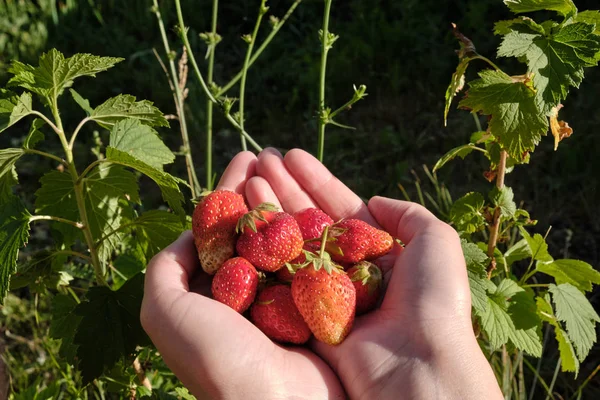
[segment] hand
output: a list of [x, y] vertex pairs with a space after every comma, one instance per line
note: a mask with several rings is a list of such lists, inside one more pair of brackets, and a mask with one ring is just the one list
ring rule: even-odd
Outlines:
[[[367, 206], [313, 157], [301, 150], [291, 150], [284, 159], [275, 150], [267, 149], [259, 155], [258, 163], [252, 163], [250, 154], [244, 153], [233, 159], [220, 184], [244, 193], [251, 207], [264, 201], [270, 201], [291, 212], [315, 205], [335, 218], [359, 218], [388, 231], [407, 245], [403, 252], [398, 248], [381, 261], [387, 292], [379, 309], [357, 319], [352, 332], [340, 346], [332, 347], [313, 340], [310, 346], [314, 353], [298, 348], [286, 349], [272, 344], [246, 320], [220, 304], [190, 292], [187, 283], [193, 269], [197, 267], [193, 254], [177, 262], [178, 254], [193, 253], [193, 243], [187, 238], [187, 250], [176, 246], [182, 239], [156, 257], [148, 267], [146, 292], [142, 313], [144, 325], [168, 364], [194, 393], [236, 398], [235, 393], [256, 393], [258, 398], [298, 397], [303, 398], [333, 398], [344, 395], [340, 383], [351, 398], [449, 398], [501, 398], [493, 373], [478, 346], [471, 327], [469, 288], [462, 254], [456, 233], [422, 207], [411, 203], [373, 197]], [[170, 289], [164, 287], [173, 263], [179, 265], [180, 275], [171, 274], [173, 283]], [[237, 342], [221, 345], [225, 336], [233, 336]], [[172, 298], [155, 292], [169, 289]], [[289, 387], [289, 377], [295, 378], [296, 387]], [[199, 318], [195, 315], [203, 316], [201, 323], [193, 322]], [[234, 329], [244, 334], [227, 333]]]

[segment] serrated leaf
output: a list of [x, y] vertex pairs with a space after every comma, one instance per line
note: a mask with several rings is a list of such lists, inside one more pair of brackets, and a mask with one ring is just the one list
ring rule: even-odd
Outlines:
[[15, 164], [24, 154], [24, 150], [20, 148], [9, 148], [5, 149], [1, 149], [0, 152], [0, 205], [5, 201], [12, 197], [12, 192], [11, 187], [17, 183], [16, 175]]
[[565, 323], [568, 336], [571, 341], [574, 345], [579, 361], [583, 361], [587, 356], [592, 346], [596, 342], [595, 323], [600, 322], [600, 318], [583, 293], [574, 286], [568, 283], [564, 283], [559, 285], [549, 285], [549, 290], [552, 295], [552, 300], [555, 306], [557, 319]]
[[576, 287], [582, 291], [591, 291], [593, 287], [593, 284], [600, 284], [600, 272], [596, 271], [590, 264], [579, 260], [569, 259], [560, 259], [549, 263], [541, 263], [537, 265], [536, 270], [554, 277], [557, 284], [565, 283], [569, 283]]
[[30, 93], [25, 92], [19, 96], [13, 92], [0, 88], [0, 133], [16, 123], [24, 117], [32, 113], [32, 97]]
[[499, 21], [495, 23], [494, 28], [494, 35], [505, 35], [509, 33], [513, 30], [513, 25], [523, 24], [527, 26], [532, 30], [541, 34], [545, 33], [544, 27], [536, 23], [535, 21], [528, 17], [520, 17], [510, 20]]
[[529, 247], [530, 252], [534, 260], [543, 262], [545, 263], [554, 261], [553, 257], [549, 254], [548, 250], [548, 246], [544, 238], [540, 234], [536, 234], [532, 237], [523, 227], [519, 227], [519, 231], [526, 241]]
[[184, 228], [179, 217], [172, 213], [160, 210], [152, 210], [144, 213], [139, 217], [129, 223], [130, 228], [135, 231], [145, 250], [145, 255], [148, 261], [157, 253], [177, 239], [182, 233]]
[[540, 33], [523, 24], [512, 25], [512, 31], [504, 36], [502, 43], [498, 50], [498, 57], [516, 57], [526, 63], [528, 67], [528, 73], [532, 75], [533, 83], [537, 92], [535, 98], [536, 103], [541, 112], [546, 115], [550, 114], [551, 110], [566, 98], [570, 86], [579, 87], [584, 75], [583, 68], [597, 65], [596, 55], [600, 52], [600, 36], [594, 34], [594, 25], [579, 22], [560, 26], [554, 24], [550, 32]]
[[54, 270], [53, 266], [63, 263], [67, 259], [67, 255], [45, 250], [35, 253], [28, 261], [19, 263], [15, 274], [11, 277], [10, 290], [14, 290], [22, 287], [29, 286], [30, 290], [35, 293], [44, 292], [46, 288], [56, 288], [61, 282], [61, 275]]
[[489, 289], [489, 285], [490, 281], [486, 278], [476, 273], [471, 270], [467, 270], [468, 275], [471, 298], [471, 304], [478, 316], [482, 316], [486, 313], [488, 300], [487, 291]]
[[493, 290], [495, 286], [487, 279], [486, 270], [487, 256], [476, 244], [467, 242], [465, 239], [461, 239], [461, 245], [467, 268], [471, 298], [471, 303], [477, 314], [481, 316], [485, 313], [487, 306], [487, 293], [488, 289]]
[[572, 0], [504, 0], [504, 2], [513, 13], [524, 13], [545, 10], [554, 11], [564, 16], [573, 14], [577, 12], [577, 9]]
[[514, 201], [514, 195], [513, 190], [509, 187], [504, 186], [500, 189], [494, 187], [490, 193], [489, 197], [492, 203], [495, 206], [500, 208], [502, 216], [510, 219], [514, 218], [517, 207]]
[[6, 202], [10, 200], [13, 195], [12, 187], [18, 183], [17, 174], [13, 164], [12, 167], [8, 169], [5, 173], [0, 175], [0, 206]]
[[488, 338], [490, 345], [493, 349], [497, 349], [508, 342], [510, 333], [515, 330], [514, 325], [504, 306], [496, 302], [488, 296], [486, 309], [481, 317], [482, 327], [488, 336]]
[[162, 171], [163, 165], [174, 162], [175, 156], [162, 141], [155, 130], [135, 119], [126, 119], [116, 123], [111, 130], [109, 146], [119, 151], [127, 153], [136, 159], [158, 170]]
[[548, 119], [541, 115], [535, 100], [535, 91], [526, 80], [514, 79], [500, 71], [484, 70], [479, 73], [480, 78], [469, 83], [469, 89], [466, 97], [459, 103], [460, 107], [467, 108], [491, 117], [489, 128], [498, 141], [511, 157], [521, 160], [525, 152], [532, 151], [546, 133], [548, 129]]
[[31, 215], [19, 199], [13, 196], [6, 202], [2, 206], [0, 210], [0, 304], [2, 304], [9, 288], [11, 275], [15, 272], [19, 249], [27, 243], [29, 236], [29, 219]]
[[586, 23], [590, 25], [595, 25], [595, 29], [593, 33], [600, 36], [600, 11], [596, 10], [587, 10], [582, 12], [577, 13], [577, 14], [574, 18], [576, 22], [581, 22]]
[[89, 117], [93, 112], [93, 108], [90, 105], [89, 101], [81, 96], [80, 94], [73, 89], [69, 89], [70, 92], [74, 100], [86, 113]]
[[469, 58], [464, 58], [460, 60], [460, 61], [455, 72], [452, 74], [451, 82], [448, 87], [445, 96], [444, 126], [448, 125], [447, 124], [447, 118], [453, 98], [463, 89], [465, 82], [465, 73], [469, 63], [472, 60]]
[[130, 249], [125, 253], [118, 256], [115, 260], [113, 264], [118, 273], [113, 274], [113, 282], [114, 280], [113, 288], [116, 289], [120, 288], [126, 281], [144, 270], [146, 266], [146, 258], [143, 253], [136, 251], [142, 249], [136, 248]]
[[74, 79], [84, 76], [90, 76], [95, 77], [95, 74], [106, 70], [112, 67], [117, 63], [123, 60], [122, 58], [106, 57], [102, 57], [89, 54], [76, 54], [71, 57], [65, 58], [64, 55], [55, 49], [53, 49], [43, 54], [39, 57], [39, 66], [35, 67], [20, 62], [14, 61], [9, 70], [15, 76], [9, 81], [9, 85], [20, 86], [29, 90], [41, 96], [47, 104], [51, 104], [64, 90], [72, 85]]
[[22, 146], [26, 149], [33, 149], [37, 143], [41, 141], [45, 138], [43, 133], [39, 129], [46, 123], [41, 119], [35, 118], [32, 123], [28, 134]]
[[474, 192], [470, 192], [454, 202], [450, 210], [449, 218], [459, 232], [473, 233], [483, 228], [485, 221], [483, 214], [485, 199], [480, 193]]
[[160, 187], [163, 198], [180, 218], [183, 223], [185, 220], [185, 212], [182, 206], [184, 199], [178, 185], [180, 181], [169, 174], [153, 167], [136, 158], [132, 155], [124, 152], [112, 147], [107, 147], [107, 158], [115, 163], [135, 169], [151, 178]]
[[137, 101], [134, 96], [123, 94], [117, 96], [109, 99], [94, 109], [90, 114], [90, 118], [107, 129], [111, 129], [116, 123], [125, 119], [134, 119], [139, 121], [143, 124], [151, 126], [169, 126], [168, 122], [164, 117], [161, 111], [153, 105], [153, 103], [147, 100]]
[[75, 314], [82, 318], [74, 338], [74, 344], [78, 345], [77, 351], [83, 382], [87, 383], [101, 375], [105, 369], [110, 368], [121, 358], [133, 354], [137, 345], [147, 345], [149, 341], [140, 323], [139, 318], [143, 293], [144, 274], [139, 274], [129, 280], [117, 291], [113, 291], [106, 287], [92, 287], [87, 294], [87, 301], [81, 303], [75, 309]]
[[455, 148], [449, 151], [439, 159], [433, 168], [433, 173], [440, 169], [448, 162], [452, 160], [457, 157], [461, 157], [463, 159], [474, 150], [479, 150], [486, 154], [486, 150], [483, 149], [470, 143], [469, 144], [463, 145]]
[[52, 301], [52, 316], [49, 333], [52, 338], [61, 340], [61, 344], [59, 354], [72, 364], [76, 362], [75, 358], [77, 351], [77, 345], [73, 343], [74, 336], [81, 321], [82, 317], [75, 314], [75, 309], [78, 303], [70, 296], [62, 294], [57, 294]]
[[505, 259], [508, 266], [511, 266], [514, 262], [518, 261], [532, 257], [531, 249], [526, 239], [522, 239], [507, 250], [504, 254]]

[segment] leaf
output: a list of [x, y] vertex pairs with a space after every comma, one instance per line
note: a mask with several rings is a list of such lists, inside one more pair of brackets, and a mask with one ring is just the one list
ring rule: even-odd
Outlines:
[[133, 168], [146, 175], [156, 182], [161, 190], [163, 198], [180, 218], [183, 223], [185, 220], [185, 212], [181, 204], [184, 200], [178, 185], [181, 181], [171, 175], [153, 167], [136, 158], [132, 155], [112, 147], [107, 147], [107, 158], [113, 162], [121, 165]]
[[123, 60], [122, 58], [104, 57], [80, 53], [67, 58], [61, 53], [55, 49], [53, 49], [41, 55], [39, 59], [39, 66], [35, 67], [14, 60], [8, 71], [15, 75], [8, 83], [9, 85], [20, 86], [33, 92], [41, 96], [45, 100], [47, 104], [51, 104], [61, 95], [64, 90], [72, 85], [74, 79], [84, 76], [90, 76], [95, 77], [95, 74], [106, 70], [112, 67], [117, 63]]
[[533, 259], [538, 261], [545, 262], [550, 262], [554, 261], [553, 257], [549, 254], [548, 250], [548, 246], [544, 238], [539, 234], [535, 234], [532, 238], [529, 234], [523, 227], [519, 227], [519, 231], [526, 241]]
[[116, 289], [120, 288], [126, 281], [142, 271], [146, 268], [146, 259], [140, 248], [129, 248], [127, 252], [118, 256], [113, 263], [118, 273], [113, 274], [113, 288]]
[[122, 357], [132, 354], [138, 345], [145, 345], [150, 342], [141, 326], [139, 318], [143, 293], [144, 274], [139, 274], [126, 282], [118, 291], [113, 291], [104, 286], [91, 288], [87, 294], [87, 301], [80, 303], [75, 309], [75, 314], [82, 318], [74, 337], [74, 344], [78, 345], [77, 351], [83, 382], [88, 383], [102, 374], [105, 369], [110, 368]]
[[487, 290], [491, 288], [492, 290], [496, 287], [487, 279], [486, 268], [486, 264], [488, 260], [487, 256], [476, 244], [467, 242], [465, 239], [461, 239], [461, 246], [465, 259], [469, 281], [469, 285], [471, 294], [471, 302], [473, 307], [478, 315], [483, 315], [487, 307]]
[[510, 332], [515, 330], [514, 325], [504, 306], [499, 304], [495, 301], [488, 297], [487, 302], [487, 306], [485, 312], [481, 317], [482, 327], [487, 334], [490, 345], [493, 349], [497, 349], [508, 342]]
[[135, 97], [130, 95], [120, 94], [117, 96], [109, 99], [94, 109], [90, 114], [90, 118], [105, 128], [109, 129], [118, 122], [127, 119], [135, 119], [146, 125], [153, 126], [169, 126], [168, 122], [158, 108], [154, 107], [152, 102], [146, 100], [136, 101]]
[[540, 112], [535, 102], [535, 91], [528, 80], [516, 79], [511, 77], [500, 71], [483, 70], [479, 74], [480, 78], [469, 83], [470, 87], [465, 98], [459, 103], [459, 107], [467, 108], [485, 115], [492, 115], [489, 124], [489, 128], [498, 141], [511, 157], [521, 160], [525, 152], [532, 151], [546, 133], [548, 129], [548, 120]]
[[472, 60], [469, 58], [464, 58], [460, 60], [460, 61], [455, 72], [453, 73], [450, 84], [447, 89], [445, 97], [444, 125], [447, 126], [447, 118], [453, 98], [463, 89], [465, 82], [465, 73], [469, 63]]
[[433, 172], [435, 172], [443, 167], [445, 164], [458, 156], [463, 159], [474, 150], [478, 150], [486, 153], [486, 150], [483, 149], [470, 143], [469, 144], [463, 145], [455, 148], [449, 151], [443, 156], [439, 159], [433, 168]]
[[35, 253], [28, 261], [19, 263], [15, 274], [11, 277], [10, 290], [14, 290], [22, 287], [29, 286], [30, 290], [35, 293], [44, 293], [47, 287], [55, 288], [62, 283], [60, 274], [54, 271], [54, 266], [62, 264], [67, 259], [67, 255], [45, 250]]
[[129, 224], [131, 228], [136, 232], [137, 238], [141, 243], [145, 250], [145, 256], [148, 261], [157, 253], [177, 239], [183, 231], [183, 227], [181, 223], [181, 219], [176, 215], [162, 210], [152, 210], [144, 213]]
[[514, 199], [514, 195], [513, 190], [509, 187], [503, 186], [501, 190], [496, 187], [493, 188], [489, 195], [490, 200], [495, 207], [499, 207], [501, 211], [502, 216], [510, 219], [514, 218], [517, 208]]
[[526, 239], [522, 239], [507, 250], [504, 254], [505, 259], [508, 266], [511, 266], [514, 262], [518, 261], [532, 257], [531, 249]]
[[504, 0], [504, 2], [513, 13], [521, 13], [545, 10], [555, 11], [564, 16], [574, 14], [578, 11], [572, 0]]
[[29, 236], [29, 219], [31, 215], [19, 199], [13, 196], [6, 202], [2, 206], [0, 210], [0, 305], [2, 304], [9, 288], [10, 280], [11, 275], [15, 272], [19, 249], [27, 243]]
[[26, 149], [33, 149], [38, 142], [42, 141], [45, 137], [43, 133], [39, 129], [46, 123], [42, 119], [36, 118], [33, 121], [28, 134], [22, 146]]
[[556, 285], [549, 285], [549, 290], [552, 295], [552, 300], [556, 309], [556, 316], [559, 321], [565, 322], [567, 334], [569, 338], [574, 345], [579, 361], [583, 361], [587, 356], [592, 346], [596, 342], [595, 323], [600, 322], [600, 318], [583, 293], [579, 291], [576, 287], [568, 283]]
[[11, 187], [17, 183], [16, 175], [15, 164], [24, 154], [24, 150], [20, 148], [9, 148], [5, 149], [0, 149], [0, 180], [4, 181], [2, 190], [0, 190], [0, 206], [3, 202], [3, 199], [7, 201], [12, 195]]
[[32, 97], [30, 93], [25, 92], [19, 96], [11, 91], [0, 88], [0, 133], [16, 123], [24, 117], [32, 113]]
[[576, 14], [575, 18], [574, 18], [576, 22], [582, 22], [591, 25], [595, 25], [595, 29], [593, 33], [600, 36], [600, 11], [596, 10], [588, 10], [586, 11], [580, 12]]
[[73, 342], [74, 336], [81, 321], [82, 317], [75, 314], [75, 310], [77, 303], [71, 296], [62, 294], [57, 294], [52, 301], [52, 316], [49, 333], [52, 338], [62, 340], [61, 344], [59, 354], [72, 364], [76, 363], [77, 346]]
[[13, 195], [12, 187], [18, 183], [17, 174], [13, 164], [4, 174], [0, 174], [0, 205], [1, 205], [10, 200]]
[[89, 117], [93, 112], [93, 108], [90, 105], [89, 101], [81, 96], [80, 94], [73, 89], [69, 89], [70, 92], [74, 100], [86, 113]]
[[579, 22], [560, 26], [553, 26], [548, 32], [542, 33], [532, 30], [529, 26], [522, 24], [516, 24], [511, 27], [512, 31], [506, 34], [498, 50], [498, 57], [516, 57], [526, 63], [528, 67], [528, 74], [532, 75], [533, 83], [536, 90], [536, 103], [541, 112], [545, 115], [549, 115], [553, 107], [558, 106], [560, 102], [566, 98], [570, 86], [579, 87], [584, 75], [583, 67], [591, 67], [597, 64], [596, 56], [600, 51], [600, 36], [594, 34], [594, 25]]
[[569, 283], [576, 287], [583, 292], [592, 290], [594, 284], [600, 284], [600, 272], [596, 271], [590, 264], [579, 260], [569, 259], [559, 259], [547, 264], [540, 263], [536, 268], [537, 271], [553, 276], [558, 284], [565, 283]]
[[449, 218], [459, 232], [473, 233], [483, 228], [485, 221], [483, 214], [485, 200], [481, 194], [476, 192], [470, 192], [454, 202], [450, 210]]

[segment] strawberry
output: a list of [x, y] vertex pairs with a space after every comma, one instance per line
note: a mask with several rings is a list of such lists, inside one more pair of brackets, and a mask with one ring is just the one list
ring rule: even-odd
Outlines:
[[258, 272], [252, 264], [242, 257], [236, 257], [226, 261], [216, 273], [213, 279], [211, 288], [214, 299], [229, 306], [237, 312], [242, 313], [249, 308], [256, 296], [259, 279]]
[[341, 221], [333, 226], [330, 231], [330, 237], [327, 242], [326, 246], [326, 250], [331, 254], [331, 258], [337, 262], [354, 264], [364, 260], [372, 260], [382, 256], [392, 249], [394, 241], [390, 234], [376, 228], [361, 220], [355, 219], [350, 219]]
[[232, 191], [218, 190], [209, 194], [198, 203], [193, 213], [192, 224], [193, 233], [198, 254], [202, 268], [209, 274], [214, 274], [226, 260], [234, 256], [237, 237], [235, 229], [237, 222], [241, 216], [248, 212], [243, 196]]
[[336, 345], [342, 342], [351, 330], [355, 315], [356, 299], [356, 291], [352, 282], [346, 273], [333, 265], [327, 258], [327, 254], [322, 252], [320, 258], [309, 257], [313, 262], [297, 271], [293, 279], [291, 289], [294, 302], [313, 334], [318, 340], [331, 345]]
[[259, 269], [270, 272], [276, 271], [300, 255], [303, 244], [302, 234], [297, 222], [290, 214], [283, 212], [278, 212], [274, 204], [264, 203], [245, 215], [239, 220], [237, 228], [241, 233], [236, 246], [238, 254], [248, 260]]
[[275, 341], [299, 344], [307, 342], [311, 335], [311, 331], [298, 310], [293, 300], [289, 286], [280, 284], [266, 288], [259, 293], [255, 302], [250, 309], [251, 318], [253, 322], [266, 336]]
[[284, 283], [291, 283], [295, 274], [295, 270], [293, 268], [292, 264], [289, 266], [293, 269], [290, 270], [290, 269], [287, 265], [281, 268], [276, 271], [276, 275], [277, 281]]
[[382, 290], [382, 274], [380, 269], [373, 263], [367, 261], [363, 261], [350, 268], [347, 272], [356, 290], [356, 315], [360, 315], [365, 313], [374, 309], [381, 294]]
[[333, 225], [334, 221], [322, 210], [315, 208], [307, 208], [302, 210], [298, 211], [293, 214], [294, 219], [298, 222], [304, 240], [309, 240], [321, 237], [324, 227]]

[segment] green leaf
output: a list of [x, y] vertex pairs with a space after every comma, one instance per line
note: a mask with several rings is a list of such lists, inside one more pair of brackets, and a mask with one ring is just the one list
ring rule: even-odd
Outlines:
[[536, 266], [537, 271], [553, 276], [558, 284], [565, 283], [569, 283], [576, 287], [582, 291], [591, 291], [593, 287], [592, 284], [600, 284], [600, 272], [596, 271], [590, 264], [579, 260], [569, 259], [559, 259], [547, 264], [542, 262]]
[[566, 98], [570, 86], [579, 87], [584, 75], [583, 67], [591, 67], [597, 64], [596, 56], [600, 51], [600, 36], [594, 34], [594, 25], [579, 22], [560, 26], [553, 26], [550, 32], [542, 33], [533, 30], [525, 24], [516, 24], [512, 26], [512, 31], [506, 34], [498, 50], [498, 57], [516, 57], [526, 63], [528, 67], [528, 73], [532, 75], [533, 84], [537, 92], [535, 98], [539, 110], [546, 115], [550, 114], [551, 110]]
[[488, 336], [488, 338], [490, 345], [493, 349], [497, 349], [508, 342], [510, 333], [515, 330], [514, 324], [506, 311], [506, 306], [498, 303], [488, 296], [486, 310], [481, 317], [482, 327]]
[[8, 148], [0, 150], [0, 205], [9, 200], [12, 196], [12, 192], [11, 188], [17, 183], [15, 164], [24, 154], [24, 150], [20, 148]]
[[171, 175], [160, 170], [142, 161], [137, 159], [132, 155], [112, 147], [107, 147], [107, 158], [113, 162], [125, 166], [135, 169], [151, 178], [160, 187], [163, 198], [180, 218], [183, 223], [185, 220], [185, 212], [181, 204], [184, 200], [183, 196], [178, 185], [181, 181]]
[[131, 228], [136, 232], [137, 238], [145, 249], [145, 256], [148, 261], [157, 253], [177, 239], [183, 231], [183, 227], [179, 216], [169, 212], [161, 210], [152, 210], [144, 213], [130, 223]]
[[502, 216], [510, 219], [514, 218], [517, 208], [514, 199], [514, 195], [513, 190], [509, 187], [503, 186], [501, 190], [496, 187], [493, 188], [489, 195], [490, 200], [495, 207], [499, 207], [501, 211]]
[[556, 316], [558, 320], [565, 323], [568, 336], [571, 341], [574, 345], [579, 361], [583, 361], [596, 341], [595, 323], [600, 322], [600, 318], [583, 293], [574, 286], [568, 283], [557, 285], [550, 285], [549, 290], [552, 295], [552, 300], [556, 308]]
[[448, 162], [457, 157], [461, 157], [463, 159], [474, 150], [478, 150], [486, 153], [486, 150], [483, 149], [470, 143], [469, 144], [463, 145], [455, 148], [451, 150], [439, 159], [433, 168], [433, 173], [440, 169]]
[[505, 259], [508, 266], [511, 266], [514, 262], [518, 261], [532, 257], [531, 249], [526, 239], [522, 239], [507, 250], [504, 254]]
[[595, 25], [595, 29], [593, 33], [600, 36], [600, 11], [596, 10], [586, 10], [588, 11], [579, 12], [574, 18], [576, 22], [582, 22], [591, 25]]
[[10, 290], [14, 290], [22, 287], [29, 286], [30, 290], [35, 293], [45, 293], [46, 288], [51, 288], [56, 289], [57, 286], [63, 283], [59, 272], [55, 271], [54, 266], [63, 264], [67, 258], [67, 255], [51, 251], [43, 250], [36, 253], [27, 261], [18, 265], [16, 273], [12, 276], [10, 284]]
[[89, 101], [81, 96], [80, 94], [73, 89], [69, 89], [70, 92], [74, 100], [86, 113], [89, 117], [93, 112], [93, 108], [90, 105]]
[[554, 11], [564, 16], [574, 14], [578, 11], [572, 0], [504, 0], [504, 2], [513, 13], [524, 13], [545, 10]]
[[113, 282], [114, 280], [113, 288], [116, 289], [120, 288], [125, 282], [137, 274], [143, 271], [146, 267], [146, 258], [139, 248], [135, 248], [131, 249], [128, 249], [127, 252], [118, 256], [113, 263], [118, 273], [113, 274]]
[[126, 119], [116, 123], [113, 127], [110, 136], [109, 146], [119, 151], [127, 153], [137, 160], [142, 162], [158, 170], [162, 170], [164, 164], [168, 164], [174, 162], [175, 156], [162, 141], [155, 130], [135, 119]]
[[13, 196], [6, 202], [2, 206], [0, 210], [0, 304], [2, 304], [9, 288], [11, 275], [15, 272], [19, 249], [27, 243], [29, 236], [29, 219], [31, 215], [19, 199]]
[[444, 126], [448, 125], [447, 124], [447, 118], [453, 98], [463, 89], [465, 81], [465, 73], [469, 63], [472, 60], [469, 58], [464, 58], [460, 60], [460, 61], [455, 72], [453, 73], [450, 84], [447, 89], [445, 96]]
[[491, 132], [511, 157], [521, 160], [525, 152], [532, 151], [546, 133], [548, 129], [548, 120], [540, 112], [535, 102], [535, 91], [528, 80], [515, 79], [500, 71], [485, 70], [479, 73], [480, 78], [469, 83], [470, 87], [465, 98], [458, 105], [486, 115], [491, 115], [489, 126]]
[[449, 217], [450, 222], [454, 224], [459, 232], [469, 233], [473, 233], [484, 228], [485, 220], [483, 214], [485, 199], [480, 193], [474, 192], [470, 192], [454, 202], [451, 208]]
[[495, 23], [494, 28], [494, 35], [505, 35], [513, 31], [513, 26], [518, 24], [525, 25], [532, 30], [541, 34], [545, 34], [544, 27], [538, 24], [530, 18], [526, 17], [520, 17], [510, 20], [499, 21]]
[[540, 234], [536, 234], [532, 237], [523, 227], [519, 227], [519, 231], [526, 241], [529, 247], [529, 250], [534, 260], [540, 261], [545, 263], [554, 261], [553, 257], [549, 254], [548, 250], [548, 246], [544, 238]]
[[467, 242], [465, 239], [461, 239], [461, 246], [465, 259], [469, 281], [471, 296], [471, 302], [473, 307], [478, 315], [483, 315], [487, 307], [487, 290], [495, 288], [493, 284], [487, 279], [486, 268], [488, 257], [476, 244]]
[[81, 303], [75, 309], [75, 315], [82, 317], [74, 338], [74, 344], [78, 345], [77, 353], [84, 383], [88, 383], [102, 374], [105, 369], [110, 368], [122, 357], [132, 354], [138, 345], [145, 345], [150, 342], [141, 326], [139, 318], [143, 293], [144, 274], [139, 274], [129, 280], [117, 291], [113, 291], [106, 287], [92, 287], [87, 294], [87, 301]]
[[28, 134], [22, 146], [26, 149], [33, 149], [38, 142], [42, 141], [45, 137], [43, 133], [39, 129], [45, 124], [44, 120], [37, 118], [36, 117], [33, 121]]
[[120, 94], [117, 96], [109, 99], [94, 109], [91, 113], [90, 118], [105, 128], [109, 129], [118, 122], [127, 119], [135, 119], [146, 125], [153, 126], [169, 126], [168, 122], [158, 108], [154, 107], [152, 102], [146, 100], [136, 101], [135, 97], [130, 95]]
[[25, 92], [19, 96], [11, 91], [0, 88], [0, 133], [16, 123], [24, 117], [32, 113], [32, 97], [30, 93]]
[[74, 313], [77, 303], [70, 295], [59, 294], [54, 297], [52, 304], [52, 316], [49, 333], [51, 337], [62, 341], [60, 347], [59, 354], [72, 364], [76, 363], [77, 346], [73, 341], [76, 332], [82, 318]]
[[64, 90], [72, 85], [74, 79], [84, 76], [90, 76], [95, 77], [95, 74], [106, 70], [112, 67], [117, 63], [123, 60], [122, 58], [107, 57], [103, 57], [80, 53], [68, 58], [54, 48], [46, 53], [42, 54], [39, 59], [39, 66], [35, 67], [14, 60], [9, 72], [14, 73], [14, 77], [9, 81], [9, 85], [20, 86], [33, 92], [41, 96], [47, 104], [52, 104], [61, 95]]

